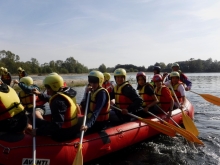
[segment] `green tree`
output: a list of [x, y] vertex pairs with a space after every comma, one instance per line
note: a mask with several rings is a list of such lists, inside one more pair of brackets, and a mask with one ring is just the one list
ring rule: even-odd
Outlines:
[[103, 73], [107, 71], [106, 66], [103, 64], [101, 64], [98, 69], [99, 71]]

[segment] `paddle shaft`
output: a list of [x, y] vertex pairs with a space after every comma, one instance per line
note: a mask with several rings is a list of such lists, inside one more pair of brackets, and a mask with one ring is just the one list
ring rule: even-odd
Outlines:
[[[85, 126], [87, 115], [89, 102], [91, 91], [89, 91], [87, 97], [86, 106], [83, 120], [83, 126]], [[84, 129], [81, 133], [80, 142], [78, 143], [82, 144], [84, 133], [85, 132]]]
[[[170, 118], [174, 124], [180, 128], [182, 127], [177, 123], [176, 124], [175, 119], [174, 121], [172, 117], [170, 117]], [[156, 106], [166, 115], [168, 115], [164, 110], [157, 105]]]
[[[144, 123], [148, 124], [151, 127], [158, 131], [167, 135], [171, 137], [174, 137], [176, 135], [176, 131], [171, 128], [170, 127], [160, 123], [153, 121], [152, 121], [149, 119], [144, 119], [140, 117], [130, 113], [127, 114], [139, 120]], [[117, 110], [122, 111], [120, 108], [114, 106], [110, 106], [113, 108]]]
[[[34, 93], [33, 95], [33, 112], [32, 113], [33, 117], [33, 121], [32, 126], [34, 131], [36, 127], [35, 125], [36, 121], [35, 120], [35, 116], [36, 102], [36, 97]], [[36, 165], [36, 140], [34, 135], [33, 138], [33, 163], [31, 164]]]

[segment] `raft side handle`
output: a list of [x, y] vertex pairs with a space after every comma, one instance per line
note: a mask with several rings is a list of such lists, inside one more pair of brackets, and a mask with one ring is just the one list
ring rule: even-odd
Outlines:
[[10, 148], [6, 147], [4, 147], [3, 152], [5, 154], [9, 154], [10, 150]]

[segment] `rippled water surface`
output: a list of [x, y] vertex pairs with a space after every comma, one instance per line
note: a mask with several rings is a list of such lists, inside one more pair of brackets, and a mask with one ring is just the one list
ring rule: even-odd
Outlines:
[[[189, 144], [181, 137], [171, 138], [165, 135], [160, 135], [151, 139], [145, 141], [104, 157], [100, 158], [87, 164], [102, 165], [100, 164], [107, 165], [220, 165], [220, 107], [212, 104], [203, 99], [200, 95], [195, 94], [191, 92], [187, 92], [187, 98], [191, 101], [195, 108], [195, 119], [194, 121], [200, 133], [199, 138], [204, 142], [205, 146], [193, 146]], [[192, 82], [193, 86], [191, 90], [200, 94], [210, 94], [215, 96], [220, 97], [220, 73], [189, 73], [185, 75], [187, 75]], [[84, 90], [84, 87], [75, 87], [75, 90], [78, 92], [77, 97], [77, 102], [80, 102], [82, 98]], [[78, 75], [76, 76], [62, 76], [66, 79], [87, 79], [87, 75]], [[126, 77], [130, 80], [135, 80], [135, 74], [131, 73]], [[152, 76], [151, 72], [148, 77], [150, 81]], [[134, 88], [137, 84], [133, 84]]]

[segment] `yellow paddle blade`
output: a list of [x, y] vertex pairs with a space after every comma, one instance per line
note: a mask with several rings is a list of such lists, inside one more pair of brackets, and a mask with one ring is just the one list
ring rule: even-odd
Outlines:
[[183, 136], [183, 137], [189, 141], [194, 142], [193, 137], [189, 134], [183, 129], [175, 126], [165, 121], [163, 121], [165, 124], [173, 129], [178, 133]]
[[193, 134], [190, 132], [186, 130], [185, 131], [189, 134], [190, 134], [193, 139], [194, 142], [198, 144], [204, 145], [204, 143]]
[[220, 98], [209, 94], [200, 94], [193, 91], [189, 91], [191, 92], [201, 96], [202, 97], [207, 101], [213, 104], [220, 106]]
[[196, 136], [200, 135], [199, 134], [199, 132], [197, 128], [192, 120], [189, 116], [185, 114], [186, 113], [182, 111], [184, 110], [181, 110], [182, 112], [183, 123], [186, 130], [187, 130]]
[[220, 98], [209, 94], [198, 94], [201, 96], [207, 101], [213, 104], [220, 106]]
[[169, 136], [174, 137], [176, 134], [176, 132], [171, 128], [167, 126], [157, 122], [149, 120], [150, 119], [144, 119], [140, 117], [138, 117], [138, 119], [147, 124], [151, 127], [154, 128], [154, 129], [159, 131]]
[[83, 161], [82, 148], [82, 144], [79, 144], [77, 153], [75, 157], [74, 161], [72, 165], [83, 165]]

